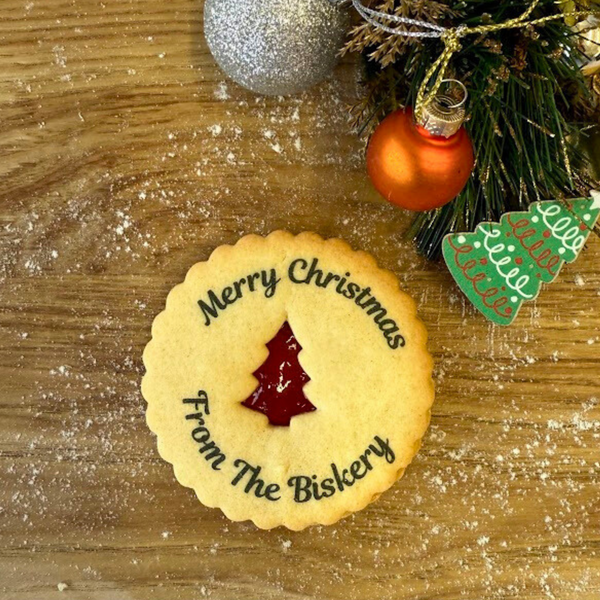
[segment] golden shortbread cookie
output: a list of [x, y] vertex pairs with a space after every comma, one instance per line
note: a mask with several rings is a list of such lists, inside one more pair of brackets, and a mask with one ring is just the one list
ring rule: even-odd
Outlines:
[[[169, 293], [164, 311], [156, 317], [144, 356], [146, 371], [142, 384], [149, 428], [157, 435], [160, 455], [173, 465], [178, 482], [193, 489], [204, 506], [220, 508], [231, 520], [250, 520], [265, 530], [281, 524], [296, 531], [313, 524], [330, 524], [366, 506], [399, 479], [417, 451], [429, 421], [433, 399], [432, 360], [426, 349], [426, 330], [416, 316], [415, 303], [401, 290], [393, 273], [379, 269], [374, 259], [336, 239], [324, 240], [312, 232], [298, 235], [277, 231], [265, 237], [250, 234], [231, 246], [219, 246], [207, 261], [192, 266], [183, 283]], [[302, 396], [311, 411], [288, 416], [289, 426], [270, 423], [271, 416], [249, 406], [253, 402], [276, 402], [288, 393]], [[287, 325], [287, 348], [295, 349], [296, 359], [277, 360], [275, 340]], [[279, 366], [303, 373], [301, 380], [278, 373]]]

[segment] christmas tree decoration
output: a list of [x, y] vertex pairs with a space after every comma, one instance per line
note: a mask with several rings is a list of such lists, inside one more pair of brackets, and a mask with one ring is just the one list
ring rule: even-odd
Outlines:
[[297, 93], [319, 82], [331, 74], [347, 31], [348, 17], [347, 12], [328, 0], [206, 0], [204, 7], [204, 32], [211, 53], [226, 75], [241, 85], [259, 94], [272, 95], [285, 95]]
[[510, 212], [503, 215], [499, 223], [480, 223], [474, 233], [449, 234], [443, 241], [443, 255], [450, 272], [462, 290], [477, 309], [495, 324], [508, 325], [514, 320], [522, 303], [536, 298], [543, 283], [550, 283], [555, 279], [563, 265], [574, 261], [585, 243], [600, 214], [600, 192], [592, 191], [592, 197], [565, 201], [545, 201], [533, 203], [527, 212]]
[[266, 361], [252, 374], [258, 379], [259, 385], [249, 398], [241, 404], [266, 415], [272, 425], [289, 426], [291, 418], [297, 415], [317, 410], [303, 394], [303, 387], [310, 379], [299, 363], [298, 354], [302, 349], [295, 336], [287, 320], [276, 335], [267, 345], [269, 355]]
[[381, 195], [393, 204], [409, 210], [424, 211], [441, 207], [451, 201], [461, 192], [472, 172], [474, 161], [474, 155], [472, 143], [463, 125], [466, 95], [457, 103], [449, 95], [440, 95], [424, 108], [420, 123], [415, 123], [412, 109], [398, 110], [388, 115], [376, 129], [370, 138], [366, 158], [367, 171], [374, 185]]
[[589, 174], [585, 153], [576, 142], [578, 134], [597, 121], [592, 92], [581, 67], [586, 61], [579, 39], [564, 17], [580, 22], [598, 9], [594, 2], [583, 2], [564, 13], [556, 0], [487, 0], [422, 2], [418, 0], [384, 0], [371, 2], [351, 0], [363, 19], [351, 32], [344, 52], [360, 52], [364, 59], [363, 94], [351, 111], [354, 126], [359, 133], [377, 131], [377, 125], [400, 108], [413, 106], [419, 123], [422, 111], [436, 97], [441, 80], [449, 74], [465, 84], [469, 91], [466, 127], [473, 144], [475, 159], [473, 173], [455, 200], [436, 210], [417, 214], [408, 232], [421, 252], [429, 258], [438, 258], [444, 235], [454, 231], [472, 231], [480, 221], [497, 221], [508, 210], [524, 210], [533, 202], [550, 198], [582, 196], [597, 183]]

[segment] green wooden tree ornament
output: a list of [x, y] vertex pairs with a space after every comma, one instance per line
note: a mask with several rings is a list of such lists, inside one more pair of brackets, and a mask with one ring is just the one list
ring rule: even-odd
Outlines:
[[532, 203], [528, 211], [504, 213], [499, 223], [486, 222], [479, 224], [474, 232], [450, 234], [445, 237], [442, 245], [443, 255], [450, 272], [462, 290], [473, 304], [490, 320], [501, 325], [509, 325], [515, 318], [523, 302], [535, 299], [539, 293], [542, 283], [550, 283], [555, 279], [563, 265], [574, 261], [585, 243], [600, 214], [600, 192], [592, 191], [591, 197], [564, 201], [544, 201]]

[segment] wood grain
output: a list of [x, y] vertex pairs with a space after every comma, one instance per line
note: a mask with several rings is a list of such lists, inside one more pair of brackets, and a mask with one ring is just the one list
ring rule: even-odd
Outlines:
[[[550, 599], [589, 600], [600, 597], [600, 419], [598, 371], [600, 360], [600, 242], [593, 238], [584, 254], [506, 329], [492, 327], [469, 307], [442, 266], [424, 262], [401, 237], [410, 217], [379, 200], [365, 177], [361, 143], [348, 131], [343, 103], [354, 95], [355, 66], [344, 63], [330, 81], [299, 97], [260, 99], [228, 82], [214, 65], [202, 37], [202, 2], [3, 0], [0, 10], [0, 156], [0, 597], [4, 600], [237, 599]], [[293, 533], [284, 530], [260, 531], [248, 524], [229, 523], [218, 511], [203, 508], [157, 456], [154, 439], [144, 424], [144, 403], [140, 395], [141, 356], [153, 316], [161, 310], [166, 294], [195, 261], [206, 259], [212, 248], [250, 232], [266, 233], [277, 228], [339, 236], [374, 254], [383, 266], [394, 270], [420, 305], [437, 365], [437, 398], [431, 428], [421, 452], [403, 480], [371, 507], [335, 526]]]

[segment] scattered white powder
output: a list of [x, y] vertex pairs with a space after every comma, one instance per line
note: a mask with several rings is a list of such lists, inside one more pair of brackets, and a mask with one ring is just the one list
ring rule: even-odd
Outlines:
[[[8, 454], [0, 463], [0, 478], [9, 490], [0, 517], [14, 528], [4, 537], [23, 557], [44, 548], [37, 535], [51, 521], [58, 523], [56, 544], [77, 550], [69, 559], [85, 581], [109, 582], [111, 575], [100, 560], [89, 566], [79, 545], [126, 543], [137, 556], [122, 554], [133, 576], [154, 571], [158, 554], [135, 551], [150, 535], [158, 547], [172, 537], [173, 519], [203, 521], [210, 522], [211, 539], [207, 542], [206, 530], [186, 529], [185, 552], [202, 564], [202, 579], [191, 592], [203, 597], [227, 595], [220, 565], [246, 552], [250, 535], [266, 560], [243, 581], [249, 595], [255, 581], [267, 582], [271, 596], [324, 597], [335, 588], [348, 600], [398, 597], [400, 587], [414, 598], [450, 594], [446, 573], [460, 574], [460, 598], [479, 598], [485, 589], [486, 599], [600, 597], [600, 584], [591, 565], [599, 467], [600, 407], [571, 374], [574, 361], [584, 353], [597, 357], [597, 333], [589, 324], [598, 307], [582, 302], [576, 313], [544, 304], [543, 317], [555, 320], [561, 335], [553, 348], [539, 327], [539, 307], [512, 328], [479, 328], [484, 343], [472, 345], [472, 324], [481, 321], [441, 267], [421, 260], [402, 235], [409, 216], [374, 197], [364, 177], [364, 150], [347, 131], [343, 91], [334, 80], [317, 92], [283, 99], [256, 97], [227, 82], [205, 84], [213, 113], [175, 125], [153, 124], [143, 171], [128, 162], [94, 167], [93, 175], [75, 175], [67, 188], [50, 184], [47, 190], [34, 191], [19, 219], [2, 221], [0, 283], [19, 324], [6, 334], [17, 368], [26, 369], [30, 387], [15, 391], [22, 428], [11, 433], [6, 446], [25, 454], [21, 461]], [[229, 523], [219, 512], [197, 506], [188, 491], [173, 482], [171, 469], [160, 461], [144, 421], [145, 404], [140, 395], [141, 353], [153, 316], [163, 307], [166, 291], [182, 278], [191, 261], [207, 258], [210, 248], [251, 232], [266, 233], [274, 228], [315, 229], [325, 235], [340, 235], [356, 247], [375, 251], [384, 265], [399, 274], [403, 287], [418, 299], [436, 361], [437, 402], [423, 448], [401, 481], [364, 512], [332, 527], [314, 527], [285, 539], [272, 532], [258, 532], [248, 523]], [[81, 58], [65, 40], [64, 46], [43, 46], [49, 66], [76, 85], [82, 74], [70, 68]], [[573, 276], [579, 293], [592, 298], [594, 276]], [[50, 135], [51, 114], [42, 110], [33, 134]], [[21, 97], [44, 92], [33, 79], [15, 87]], [[43, 318], [51, 313], [56, 320], [56, 340], [42, 334]], [[122, 79], [130, 85], [138, 74], [125, 63], [120, 66]], [[248, 193], [248, 177], [259, 177], [264, 194]], [[70, 302], [60, 313], [48, 292], [49, 288]], [[37, 349], [51, 345], [53, 357], [45, 363]], [[81, 495], [90, 488], [93, 493], [83, 513]], [[418, 564], [430, 566], [438, 562], [423, 580]], [[504, 556], [509, 556], [515, 569], [508, 578]], [[139, 124], [120, 133], [126, 143]], [[111, 303], [110, 282], [122, 297]], [[102, 75], [89, 72], [90, 90]], [[140, 519], [150, 508], [159, 521]], [[72, 527], [74, 517], [82, 526], [75, 539]], [[448, 312], [459, 326], [448, 332]], [[71, 115], [74, 125], [83, 128], [76, 109]], [[22, 307], [11, 303], [16, 296], [28, 299]], [[331, 216], [326, 225], [319, 215], [327, 211]], [[290, 561], [294, 560], [294, 579], [289, 578]], [[147, 55], [157, 65], [156, 48]], [[545, 389], [532, 384], [544, 377]], [[88, 123], [94, 117], [81, 106]]]
[[52, 48], [52, 50], [54, 57], [54, 63], [58, 66], [62, 68], [67, 68], [67, 59], [65, 53], [65, 47], [63, 46], [57, 45]]
[[208, 131], [215, 137], [219, 136], [222, 132], [222, 126], [219, 124], [215, 124], [208, 127]]
[[214, 97], [219, 100], [224, 101], [229, 100], [230, 98], [227, 85], [225, 82], [220, 82], [214, 92]]

